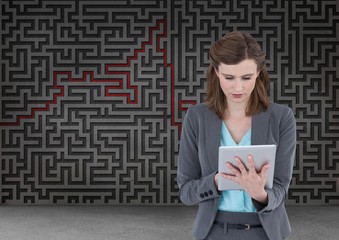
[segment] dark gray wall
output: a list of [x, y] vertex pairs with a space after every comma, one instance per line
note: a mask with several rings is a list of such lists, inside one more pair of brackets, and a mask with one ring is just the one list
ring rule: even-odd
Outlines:
[[184, 112], [190, 105], [202, 102], [206, 83], [205, 72], [208, 65], [208, 50], [211, 44], [228, 31], [237, 30], [247, 31], [257, 38], [267, 54], [267, 64], [271, 79], [270, 96], [275, 102], [291, 106], [297, 119], [298, 142], [292, 182], [287, 201], [291, 204], [339, 204], [339, 146], [338, 103], [339, 10], [338, 1], [170, 1], [19, 1], [1, 0], [1, 117], [0, 121], [1, 143], [1, 158], [0, 173], [1, 203], [6, 204], [94, 203], [127, 204], [178, 204], [178, 188], [175, 181], [180, 130]]

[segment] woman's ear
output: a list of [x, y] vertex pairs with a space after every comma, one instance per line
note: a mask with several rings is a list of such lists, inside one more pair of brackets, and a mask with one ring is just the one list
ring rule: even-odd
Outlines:
[[218, 78], [219, 78], [219, 74], [218, 69], [214, 67], [214, 70]]
[[257, 71], [256, 76], [256, 80], [259, 76], [261, 71]]

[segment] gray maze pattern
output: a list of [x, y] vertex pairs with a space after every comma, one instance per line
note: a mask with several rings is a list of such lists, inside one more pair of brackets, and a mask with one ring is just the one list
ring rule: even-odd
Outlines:
[[339, 16], [338, 1], [131, 1], [49, 1], [45, 0], [19, 1], [1, 0], [1, 106], [0, 130], [1, 134], [0, 166], [1, 184], [1, 203], [6, 204], [92, 204], [179, 204], [176, 180], [177, 158], [182, 120], [186, 109], [190, 106], [203, 101], [209, 46], [228, 31], [237, 30], [247, 31], [257, 38], [267, 54], [267, 65], [271, 78], [270, 96], [275, 102], [291, 106], [297, 119], [298, 143], [292, 182], [287, 201], [292, 204], [334, 204], [339, 202], [339, 176], [338, 172], [339, 154], [338, 96]]

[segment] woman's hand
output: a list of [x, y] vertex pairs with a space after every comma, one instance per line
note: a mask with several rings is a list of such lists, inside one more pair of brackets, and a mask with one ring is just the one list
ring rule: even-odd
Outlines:
[[270, 166], [266, 164], [261, 168], [260, 172], [257, 173], [255, 169], [253, 157], [249, 154], [248, 159], [249, 170], [247, 169], [239, 157], [235, 157], [238, 167], [233, 166], [231, 163], [226, 163], [227, 167], [231, 170], [234, 175], [231, 175], [223, 173], [218, 173], [223, 177], [227, 179], [231, 180], [242, 186], [247, 193], [254, 199], [259, 202], [263, 204], [267, 204], [268, 198], [267, 193], [264, 188], [266, 181], [268, 170]]

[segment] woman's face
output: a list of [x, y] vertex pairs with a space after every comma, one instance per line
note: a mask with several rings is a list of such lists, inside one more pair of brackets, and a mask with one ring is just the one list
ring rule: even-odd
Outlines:
[[218, 77], [219, 77], [220, 85], [226, 97], [228, 104], [237, 103], [242, 103], [247, 104], [250, 98], [252, 92], [255, 86], [257, 76], [258, 76], [259, 72], [257, 72], [257, 65], [253, 59], [247, 59], [235, 65], [229, 65], [221, 63], [218, 67], [218, 70], [215, 70]]

